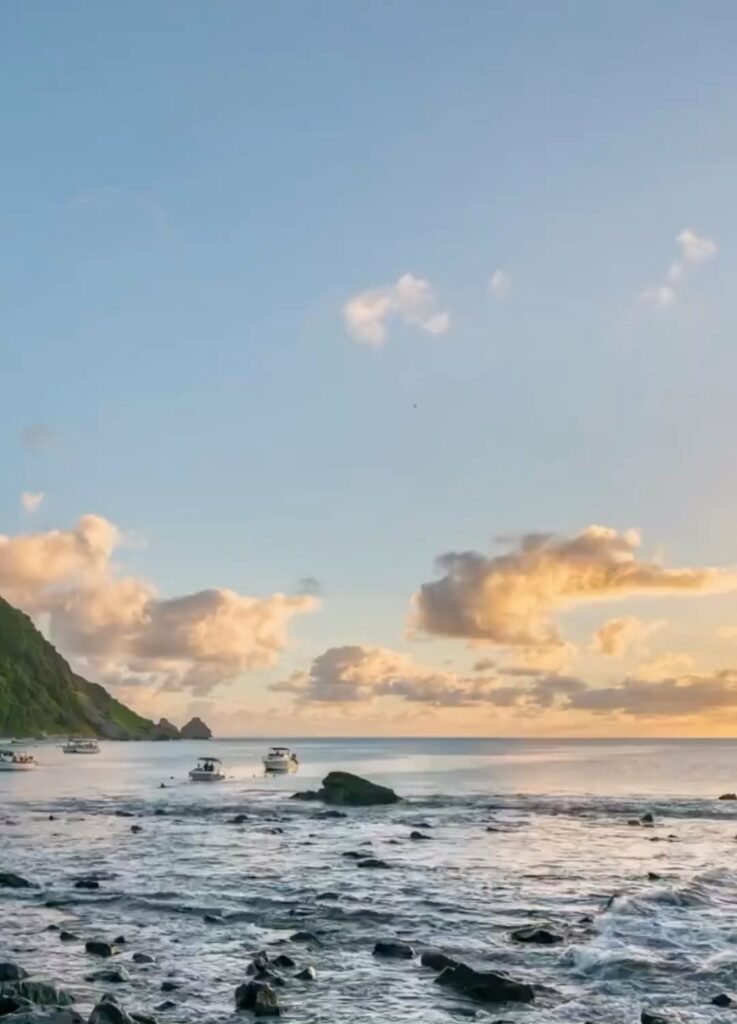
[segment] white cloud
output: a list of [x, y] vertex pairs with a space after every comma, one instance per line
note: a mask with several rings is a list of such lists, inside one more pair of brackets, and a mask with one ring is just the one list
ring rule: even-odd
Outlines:
[[647, 639], [654, 632], [665, 624], [664, 620], [645, 622], [630, 615], [609, 620], [595, 631], [593, 639], [593, 646], [600, 654], [616, 657], [622, 657], [632, 645], [643, 645]]
[[502, 268], [497, 268], [491, 276], [489, 283], [489, 289], [497, 298], [502, 299], [506, 298], [510, 293], [512, 285], [511, 275]]
[[429, 282], [406, 272], [394, 284], [364, 291], [350, 298], [344, 308], [344, 316], [347, 329], [358, 341], [375, 346], [383, 345], [388, 337], [388, 323], [393, 320], [398, 320], [434, 335], [446, 333], [450, 325], [449, 312], [440, 309], [437, 299]]
[[656, 308], [665, 309], [675, 304], [679, 289], [691, 271], [717, 256], [718, 248], [713, 239], [698, 234], [690, 228], [685, 228], [675, 237], [680, 251], [680, 257], [670, 264], [667, 274], [667, 282], [644, 289], [642, 299]]
[[137, 577], [119, 575], [111, 557], [121, 543], [121, 533], [115, 525], [100, 516], [86, 515], [71, 529], [8, 537], [0, 535], [0, 592], [10, 601], [34, 615], [47, 617], [51, 636], [84, 673], [105, 682], [132, 685], [142, 683], [170, 689], [186, 687], [201, 694], [247, 670], [273, 666], [286, 643], [289, 619], [318, 607], [316, 598], [311, 595], [251, 597], [226, 589], [210, 589], [171, 598], [161, 598], [152, 584]]
[[25, 511], [31, 514], [37, 511], [44, 499], [44, 492], [35, 492], [23, 491], [20, 498], [21, 504]]

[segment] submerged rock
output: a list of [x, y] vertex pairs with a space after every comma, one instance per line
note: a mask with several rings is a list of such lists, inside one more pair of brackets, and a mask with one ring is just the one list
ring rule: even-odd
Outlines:
[[367, 806], [398, 803], [399, 797], [392, 789], [371, 782], [351, 773], [336, 771], [328, 774], [323, 780], [322, 788], [317, 791], [308, 791], [294, 794], [294, 799], [319, 800], [332, 805]]
[[273, 962], [275, 966], [286, 968], [292, 968], [296, 967], [296, 962], [292, 958], [282, 952], [274, 958]]
[[10, 962], [0, 962], [0, 982], [13, 982], [22, 980], [28, 976], [27, 971], [20, 966]]
[[379, 957], [398, 959], [412, 959], [416, 956], [415, 951], [411, 945], [397, 940], [381, 940], [376, 942], [373, 951], [373, 955]]
[[15, 1024], [83, 1024], [83, 1017], [76, 1011], [58, 1006], [52, 1006], [41, 1008], [37, 1006], [23, 1007], [6, 1020]]
[[89, 1024], [130, 1024], [132, 1017], [122, 1008], [111, 997], [105, 996], [93, 1009], [89, 1018]]
[[12, 872], [0, 872], [0, 886], [12, 888], [29, 888], [34, 887], [33, 884], [23, 877]]
[[62, 930], [59, 935], [60, 941], [67, 942], [78, 941], [78, 937], [76, 934], [69, 932], [65, 930]]
[[660, 1015], [652, 1013], [646, 1010], [642, 1010], [640, 1019], [642, 1024], [670, 1024], [669, 1019]]
[[320, 938], [315, 934], [308, 931], [297, 931], [290, 936], [290, 940], [293, 942], [303, 943], [313, 943], [320, 944]]
[[132, 957], [133, 962], [140, 964], [151, 964], [155, 962], [154, 958], [148, 954], [141, 952], [135, 952]]
[[242, 824], [249, 820], [247, 814], [239, 814], [228, 820], [228, 823], [238, 825]]
[[116, 951], [112, 944], [101, 940], [88, 940], [85, 944], [85, 950], [91, 954], [102, 957], [112, 957]]
[[167, 999], [156, 1005], [155, 1008], [160, 1011], [164, 1011], [176, 1008], [178, 1004], [174, 1000]]
[[239, 985], [235, 992], [235, 1000], [236, 1008], [240, 1010], [250, 1010], [257, 1016], [279, 1016], [281, 1012], [276, 994], [267, 982], [252, 980]]
[[444, 970], [447, 967], [457, 967], [459, 962], [439, 951], [432, 950], [428, 950], [422, 953], [420, 960], [421, 964], [439, 972]]
[[650, 812], [646, 812], [641, 816], [639, 820], [641, 824], [645, 825], [649, 825], [654, 824], [654, 815]]
[[357, 866], [360, 868], [369, 869], [390, 869], [391, 865], [383, 860], [376, 858], [366, 858], [357, 862]]
[[73, 885], [77, 889], [96, 890], [100, 888], [100, 884], [97, 880], [89, 878], [78, 879]]
[[414, 829], [410, 835], [410, 839], [415, 841], [424, 840], [430, 840], [434, 837], [432, 837]]
[[484, 972], [475, 970], [460, 962], [454, 967], [446, 967], [435, 979], [436, 983], [449, 987], [481, 1002], [502, 1002], [511, 1001], [529, 1003], [534, 1002], [534, 992], [531, 985], [519, 982], [500, 972], [490, 971]]
[[724, 1008], [728, 1007], [732, 1005], [733, 1001], [731, 997], [725, 993], [721, 993], [714, 997], [711, 1001], [712, 1005]]
[[540, 926], [531, 925], [517, 929], [511, 932], [511, 938], [518, 942], [548, 945], [555, 944], [563, 941], [563, 937], [550, 929]]
[[88, 980], [100, 981], [115, 984], [121, 984], [130, 980], [128, 973], [121, 965], [116, 967], [106, 968], [96, 972]]
[[27, 1000], [37, 1006], [53, 1006], [58, 1007], [70, 1005], [74, 1001], [73, 997], [66, 992], [50, 984], [40, 981], [19, 980], [19, 981], [6, 983], [0, 986], [0, 995]]
[[311, 981], [316, 980], [317, 976], [315, 968], [311, 966], [307, 966], [295, 975], [296, 980], [307, 980]]

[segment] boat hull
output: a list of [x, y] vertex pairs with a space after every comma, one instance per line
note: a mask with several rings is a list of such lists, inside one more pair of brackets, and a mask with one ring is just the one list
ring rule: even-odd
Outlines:
[[276, 760], [265, 759], [263, 759], [263, 764], [266, 771], [274, 773], [286, 773], [296, 771], [298, 766], [296, 763], [289, 760], [280, 759]]
[[192, 782], [215, 782], [222, 781], [226, 778], [224, 774], [217, 772], [206, 772], [195, 770], [189, 771], [189, 777]]
[[0, 763], [0, 772], [26, 771], [35, 770], [37, 767], [37, 763]]

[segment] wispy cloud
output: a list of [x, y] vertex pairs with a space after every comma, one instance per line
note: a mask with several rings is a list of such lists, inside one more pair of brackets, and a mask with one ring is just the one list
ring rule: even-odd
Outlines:
[[659, 620], [647, 622], [632, 616], [625, 616], [609, 620], [596, 630], [593, 637], [593, 648], [601, 654], [614, 657], [622, 657], [631, 646], [638, 644], [643, 644], [653, 632], [665, 625], [664, 620]]
[[492, 274], [489, 283], [489, 291], [499, 299], [504, 299], [510, 294], [512, 286], [512, 279], [510, 273], [501, 268], [497, 268]]
[[664, 309], [673, 305], [677, 298], [678, 292], [691, 272], [701, 265], [711, 260], [717, 255], [718, 249], [713, 239], [696, 233], [692, 228], [685, 228], [675, 237], [679, 250], [679, 256], [671, 264], [666, 275], [667, 280], [644, 290], [641, 296], [645, 301], [656, 308]]
[[21, 493], [20, 500], [22, 506], [26, 512], [32, 514], [38, 510], [45, 497], [44, 492], [35, 492], [25, 491]]
[[447, 332], [451, 323], [448, 311], [440, 309], [438, 301], [429, 282], [410, 273], [404, 273], [394, 284], [370, 289], [353, 296], [344, 306], [344, 316], [347, 329], [356, 340], [374, 346], [381, 346], [387, 341], [389, 325], [394, 319], [431, 334], [438, 335]]

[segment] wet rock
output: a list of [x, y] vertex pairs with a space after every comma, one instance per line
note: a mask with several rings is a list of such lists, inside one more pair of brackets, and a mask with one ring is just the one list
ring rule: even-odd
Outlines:
[[322, 900], [331, 901], [340, 899], [340, 893], [333, 891], [327, 891], [317, 895], [315, 899]]
[[126, 944], [126, 937], [121, 934], [114, 939], [113, 942], [114, 945], [122, 945]]
[[156, 1018], [151, 1015], [138, 1011], [131, 1011], [130, 1016], [136, 1024], [158, 1024]]
[[83, 1018], [79, 1013], [71, 1009], [54, 1006], [43, 1008], [35, 1006], [32, 1007], [23, 1007], [6, 1020], [15, 1024], [83, 1024]]
[[34, 887], [33, 884], [23, 877], [12, 872], [0, 872], [0, 886], [11, 888], [29, 888]]
[[391, 865], [381, 859], [375, 858], [366, 858], [357, 862], [357, 867], [367, 869], [390, 869]]
[[630, 819], [626, 822], [630, 826], [641, 826], [642, 822], [638, 819]]
[[670, 1024], [669, 1018], [665, 1017], [661, 1015], [652, 1013], [646, 1010], [642, 1010], [640, 1019], [642, 1024]]
[[381, 940], [376, 942], [373, 951], [373, 955], [378, 957], [398, 959], [412, 959], [416, 956], [415, 951], [411, 945], [397, 940]]
[[458, 962], [440, 951], [428, 950], [422, 953], [420, 960], [421, 964], [439, 972], [448, 967], [452, 968], [458, 966]]
[[244, 823], [248, 820], [248, 816], [245, 814], [239, 814], [228, 820], [228, 823], [231, 824], [239, 825]]
[[102, 957], [111, 957], [116, 951], [112, 944], [101, 940], [88, 940], [85, 944], [85, 950], [91, 954]]
[[341, 819], [349, 816], [344, 812], [333, 809], [329, 809], [319, 813], [316, 817], [322, 820], [337, 819]]
[[363, 859], [364, 854], [360, 852], [354, 851], [344, 851], [341, 855], [346, 858], [357, 860]]
[[415, 841], [424, 840], [430, 840], [434, 837], [432, 837], [414, 829], [410, 835], [410, 839]]
[[17, 996], [5, 995], [0, 994], [0, 1017], [4, 1017], [14, 1013], [20, 1010], [24, 1010], [32, 1007], [32, 1003]]
[[94, 973], [88, 980], [99, 981], [114, 984], [121, 984], [129, 981], [130, 978], [126, 970], [121, 965], [116, 967], [106, 968]]
[[315, 981], [317, 976], [315, 968], [311, 966], [307, 966], [295, 975], [296, 980]]
[[39, 1006], [68, 1006], [74, 1001], [72, 996], [50, 984], [39, 981], [20, 980], [20, 981], [4, 984], [0, 987], [0, 992], [3, 996], [18, 997]]
[[203, 916], [203, 920], [207, 923], [222, 923], [223, 919], [221, 915], [217, 914], [209, 913], [205, 913]]
[[22, 967], [11, 962], [2, 961], [0, 964], [0, 982], [14, 982], [22, 980], [28, 976], [27, 971]]
[[135, 834], [142, 833], [143, 831], [143, 826], [135, 824], [131, 826], [131, 833]]
[[125, 818], [131, 818], [135, 816], [134, 813], [126, 810], [115, 810], [115, 816]]
[[317, 791], [310, 791], [294, 794], [294, 798], [309, 800], [320, 800], [333, 805], [364, 806], [398, 803], [399, 798], [395, 792], [389, 788], [371, 782], [351, 773], [336, 771], [328, 774], [323, 780], [322, 788]]
[[161, 983], [161, 992], [170, 992], [178, 990], [181, 986], [181, 983], [176, 981], [167, 979]]
[[132, 1018], [125, 1010], [118, 1005], [116, 1001], [106, 996], [94, 1007], [89, 1018], [89, 1024], [130, 1024]]
[[718, 799], [722, 801], [733, 801], [737, 800], [737, 794], [729, 792], [720, 795]]
[[155, 1009], [159, 1011], [166, 1011], [177, 1007], [178, 1004], [174, 1000], [167, 999], [156, 1005]]
[[132, 961], [138, 964], [151, 964], [155, 962], [154, 958], [148, 954], [141, 952], [137, 952], [133, 954]]
[[100, 888], [99, 882], [93, 879], [84, 878], [77, 880], [74, 884], [74, 888], [79, 889], [92, 890], [96, 890]]
[[484, 972], [475, 970], [460, 962], [456, 967], [447, 967], [435, 978], [436, 983], [449, 987], [463, 994], [482, 1002], [504, 1002], [511, 1001], [529, 1003], [534, 1002], [534, 992], [530, 985], [518, 981], [500, 972], [490, 971]]
[[725, 993], [721, 993], [714, 997], [711, 1001], [713, 1005], [724, 1008], [731, 1006], [734, 1003], [731, 997]]
[[662, 876], [657, 873], [652, 871], [648, 871], [647, 876], [648, 881], [656, 881], [660, 880]]
[[235, 992], [235, 1002], [237, 1010], [250, 1010], [257, 1016], [279, 1016], [281, 1013], [276, 994], [268, 983], [256, 980], [252, 980], [239, 985]]
[[59, 935], [60, 941], [67, 942], [78, 941], [78, 936], [66, 930], [62, 930]]
[[650, 825], [654, 824], [654, 817], [651, 812], [647, 812], [640, 816], [640, 822], [644, 825]]
[[511, 932], [511, 938], [515, 941], [525, 943], [530, 943], [546, 945], [552, 945], [563, 941], [563, 937], [557, 933], [546, 927], [532, 925], [517, 929]]
[[275, 966], [285, 968], [292, 968], [296, 967], [296, 962], [286, 954], [282, 953], [276, 956], [273, 961]]
[[162, 808], [156, 808], [153, 812], [155, 816], [165, 816], [168, 814], [167, 813], [166, 809]]
[[308, 931], [297, 931], [290, 936], [290, 941], [300, 943], [310, 943], [321, 944], [321, 941], [317, 935]]

